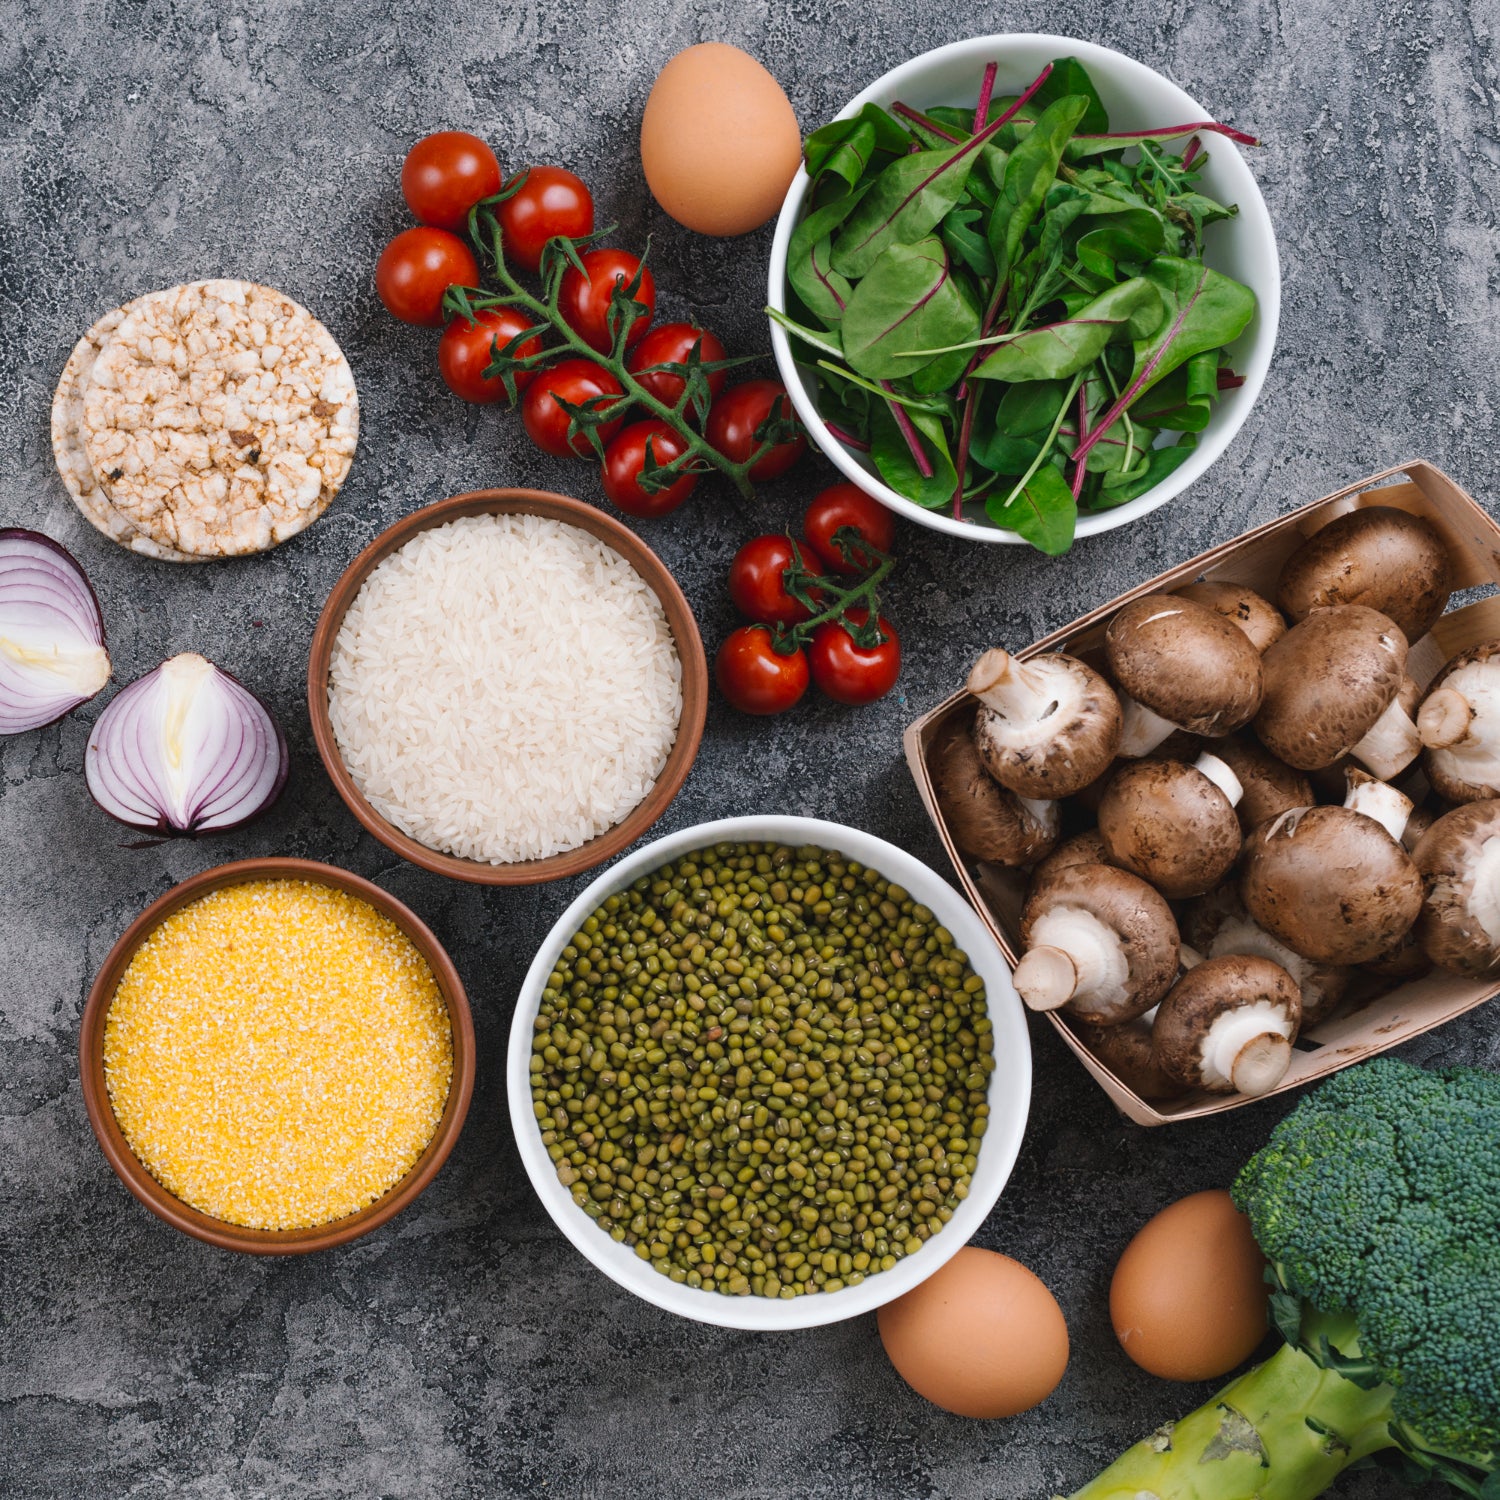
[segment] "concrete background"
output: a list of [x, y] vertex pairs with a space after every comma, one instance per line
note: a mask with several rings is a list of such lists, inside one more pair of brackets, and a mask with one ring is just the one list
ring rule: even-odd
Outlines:
[[[725, 1333], [677, 1321], [617, 1292], [556, 1234], [523, 1178], [510, 1137], [500, 1076], [512, 998], [529, 956], [577, 886], [488, 893], [420, 874], [364, 835], [333, 794], [312, 750], [302, 699], [306, 647], [325, 592], [361, 544], [412, 507], [475, 486], [528, 483], [601, 499], [591, 472], [537, 457], [510, 413], [461, 407], [437, 380], [431, 335], [392, 322], [371, 289], [378, 247], [407, 222], [396, 175], [407, 144], [440, 125], [483, 132], [508, 166], [556, 160], [581, 172], [629, 246], [651, 231], [663, 311], [702, 318], [738, 352], [767, 346], [760, 310], [769, 232], [722, 244], [684, 233], [653, 208], [638, 171], [636, 123], [659, 63], [699, 39], [736, 41], [772, 66], [809, 129], [875, 76], [917, 50], [981, 30], [1048, 30], [1112, 44], [1161, 68], [1221, 116], [1265, 138], [1255, 165], [1281, 235], [1286, 283], [1281, 343], [1270, 383], [1246, 430], [1209, 476], [1168, 508], [1059, 562], [903, 531], [890, 604], [909, 662], [897, 697], [859, 714], [812, 702], [780, 723], [749, 722], [715, 704], [699, 763], [662, 827], [774, 806], [849, 821], [942, 862], [899, 755], [900, 728], [948, 692], [983, 645], [1025, 642], [1165, 566], [1395, 460], [1423, 454], [1487, 502], [1495, 493], [1494, 416], [1500, 377], [1495, 6], [1272, 0], [1056, 0], [966, 9], [926, 0], [678, 0], [647, 6], [490, 3], [244, 6], [140, 0], [37, 6], [2, 0], [0, 21], [0, 521], [39, 527], [76, 550], [102, 596], [120, 682], [180, 649], [202, 649], [269, 698], [293, 744], [293, 782], [271, 817], [222, 840], [137, 849], [87, 801], [80, 763], [97, 702], [56, 727], [0, 744], [0, 1491], [21, 1500], [57, 1496], [862, 1496], [1043, 1497], [1077, 1487], [1129, 1442], [1208, 1394], [1152, 1380], [1129, 1365], [1110, 1335], [1105, 1293], [1116, 1254], [1147, 1215], [1189, 1190], [1225, 1184], [1282, 1109], [1277, 1103], [1155, 1133], [1127, 1126], [1041, 1025], [1031, 1126], [1013, 1182], [979, 1238], [1039, 1271], [1067, 1312], [1075, 1354], [1062, 1387], [1041, 1409], [1007, 1423], [977, 1424], [943, 1415], [906, 1390], [883, 1358], [872, 1319], [781, 1338]], [[431, 922], [465, 974], [479, 1023], [479, 1083], [463, 1141], [430, 1191], [395, 1224], [346, 1250], [310, 1260], [254, 1261], [207, 1249], [156, 1222], [116, 1182], [89, 1133], [76, 1076], [76, 1026], [87, 983], [118, 933], [148, 901], [194, 870], [271, 851], [329, 859], [377, 879]], [[262, 558], [176, 572], [115, 550], [76, 516], [53, 470], [46, 429], [51, 390], [73, 340], [106, 308], [154, 287], [213, 274], [281, 286], [323, 317], [351, 356], [363, 399], [362, 445], [347, 490], [313, 531]], [[808, 466], [750, 506], [713, 491], [644, 532], [683, 580], [711, 649], [732, 625], [723, 572], [748, 534], [789, 524], [823, 476]], [[1407, 1049], [1423, 1061], [1499, 1063], [1492, 1014], [1478, 1011]], [[1339, 1493], [1368, 1500], [1399, 1494], [1384, 1475], [1353, 1475]]]

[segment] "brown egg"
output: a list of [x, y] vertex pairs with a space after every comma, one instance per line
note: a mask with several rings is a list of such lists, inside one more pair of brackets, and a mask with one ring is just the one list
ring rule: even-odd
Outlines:
[[641, 126], [641, 158], [648, 185], [663, 210], [686, 227], [707, 235], [734, 236], [757, 229], [777, 212], [800, 163], [801, 137], [795, 114], [780, 84], [758, 61], [734, 46], [712, 42], [691, 46], [671, 59], [659, 73], [647, 102]]
[[1266, 1333], [1269, 1290], [1263, 1278], [1265, 1259], [1252, 1234], [1249, 1219], [1235, 1208], [1228, 1191], [1216, 1190], [1195, 1193], [1167, 1207], [1146, 1223], [1127, 1246], [1116, 1267], [1110, 1290], [1110, 1312], [1115, 1331], [1127, 1355], [1146, 1371], [1171, 1380], [1190, 1381], [1221, 1377], [1250, 1357]]
[[959, 1415], [988, 1418], [1012, 1416], [1039, 1404], [1056, 1388], [1066, 1368], [1069, 1351], [1068, 1329], [1058, 1304], [1046, 1286], [1026, 1266], [994, 1252], [967, 1245], [929, 1279], [877, 1312], [880, 1335], [893, 1366], [913, 1389], [939, 1407]]

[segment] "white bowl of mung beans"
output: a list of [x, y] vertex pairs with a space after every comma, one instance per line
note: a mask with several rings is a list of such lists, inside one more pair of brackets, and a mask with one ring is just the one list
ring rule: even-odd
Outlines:
[[868, 1312], [912, 1289], [947, 1261], [983, 1226], [1016, 1161], [1030, 1104], [1031, 1064], [1025, 1017], [1000, 951], [958, 892], [917, 858], [870, 834], [831, 822], [790, 816], [748, 816], [695, 825], [647, 844], [606, 870], [571, 903], [538, 951], [518, 995], [508, 1051], [508, 1089], [514, 1134], [532, 1185], [566, 1239], [617, 1284], [658, 1307], [699, 1321], [738, 1329], [781, 1330], [822, 1325]]

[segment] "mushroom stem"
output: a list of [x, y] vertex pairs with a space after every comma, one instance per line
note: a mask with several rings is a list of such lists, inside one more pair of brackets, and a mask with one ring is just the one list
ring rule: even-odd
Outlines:
[[1013, 972], [1013, 979], [1017, 992], [1030, 1009], [1041, 1012], [1059, 1009], [1071, 999], [1078, 986], [1077, 970], [1069, 955], [1060, 948], [1044, 946], [1029, 949]]
[[1286, 1016], [1266, 1000], [1226, 1010], [1214, 1018], [1202, 1043], [1202, 1069], [1206, 1082], [1230, 1082], [1237, 1091], [1250, 1095], [1264, 1094], [1278, 1084], [1290, 1065], [1291, 1049]]
[[1030, 670], [1003, 649], [995, 648], [985, 652], [971, 670], [967, 684], [968, 690], [988, 707], [1008, 720], [1033, 724], [1047, 717], [1058, 705], [1052, 683], [1044, 675]]
[[1243, 784], [1227, 763], [1210, 752], [1203, 752], [1194, 763], [1194, 768], [1216, 786], [1224, 795], [1231, 807], [1237, 806], [1244, 792]]
[[1398, 696], [1386, 708], [1374, 724], [1349, 752], [1381, 780], [1388, 780], [1398, 775], [1410, 765], [1420, 752], [1422, 744], [1418, 729]]
[[1348, 773], [1349, 787], [1343, 805], [1348, 810], [1363, 814], [1378, 823], [1395, 840], [1399, 843], [1414, 806], [1410, 798], [1392, 785], [1352, 770]]
[[1119, 934], [1090, 912], [1074, 906], [1060, 906], [1039, 916], [1031, 926], [1031, 946], [1013, 975], [1018, 993], [1030, 1008], [1042, 1010], [1055, 1009], [1076, 997], [1123, 991], [1129, 980], [1129, 961]]
[[1118, 753], [1125, 758], [1140, 758], [1146, 756], [1177, 730], [1178, 726], [1123, 692], [1119, 694], [1122, 710], [1122, 730]]
[[1423, 703], [1419, 712], [1416, 727], [1422, 745], [1430, 749], [1447, 749], [1459, 744], [1466, 738], [1475, 715], [1472, 705], [1463, 694], [1452, 688], [1436, 689]]

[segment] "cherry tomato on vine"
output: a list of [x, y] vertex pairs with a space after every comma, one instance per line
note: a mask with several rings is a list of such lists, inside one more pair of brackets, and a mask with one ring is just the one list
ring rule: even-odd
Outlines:
[[750, 625], [735, 629], [721, 646], [715, 660], [715, 677], [721, 693], [732, 706], [743, 712], [759, 715], [773, 715], [791, 708], [805, 693], [809, 680], [808, 656], [799, 648], [783, 655], [774, 649], [771, 632], [762, 625]]
[[401, 171], [402, 193], [411, 211], [421, 223], [460, 234], [465, 229], [470, 208], [481, 199], [499, 191], [502, 179], [499, 164], [491, 148], [478, 137], [464, 131], [438, 131], [417, 141], [408, 152]]
[[[570, 443], [568, 435], [569, 414], [553, 397], [559, 397], [578, 406], [595, 397], [623, 395], [622, 388], [608, 371], [588, 360], [573, 357], [540, 370], [529, 385], [521, 401], [522, 424], [534, 443], [543, 451], [558, 457], [575, 456], [588, 458], [595, 454], [586, 432], [579, 431]], [[607, 445], [623, 423], [623, 415], [596, 428], [601, 441]]]
[[[469, 402], [484, 404], [500, 401], [507, 396], [504, 385], [499, 375], [486, 378], [483, 373], [492, 361], [493, 346], [503, 350], [510, 340], [533, 326], [518, 312], [510, 307], [478, 310], [475, 323], [459, 316], [450, 321], [438, 344], [438, 364], [443, 380], [454, 394]], [[516, 356], [529, 356], [542, 352], [542, 340], [538, 337], [527, 340], [512, 353]], [[535, 370], [516, 371], [514, 378], [517, 391], [524, 391], [535, 377]]]
[[401, 232], [387, 244], [376, 267], [376, 288], [381, 301], [393, 316], [412, 325], [439, 327], [444, 323], [443, 294], [449, 285], [476, 286], [480, 275], [475, 258], [463, 241], [446, 230], [421, 225]]
[[[816, 628], [808, 648], [809, 667], [812, 679], [824, 694], [835, 701], [852, 706], [868, 704], [886, 695], [894, 686], [899, 675], [901, 660], [899, 642], [888, 621], [879, 616], [877, 625], [886, 639], [875, 647], [859, 647], [842, 623], [832, 620]], [[862, 625], [869, 617], [865, 609], [851, 609], [848, 613], [850, 621]]]
[[741, 547], [731, 563], [728, 578], [729, 591], [736, 606], [746, 618], [764, 624], [795, 624], [811, 618], [811, 612], [785, 588], [784, 573], [796, 561], [793, 540], [787, 535], [769, 534], [753, 538]]
[[895, 521], [892, 513], [852, 483], [843, 482], [832, 486], [819, 493], [809, 505], [804, 518], [804, 532], [808, 544], [825, 567], [838, 574], [852, 574], [867, 571], [866, 567], [849, 562], [833, 539], [835, 532], [848, 526], [878, 551], [890, 555], [895, 539]]
[[646, 305], [647, 311], [637, 315], [627, 336], [627, 344], [632, 344], [643, 337], [650, 323], [655, 304], [654, 280], [649, 269], [642, 270], [639, 258], [623, 250], [604, 248], [585, 251], [581, 257], [587, 276], [571, 265], [564, 274], [559, 293], [559, 308], [565, 321], [593, 348], [604, 354], [613, 347], [608, 317], [615, 286], [619, 283], [629, 284], [641, 270], [640, 284], [633, 294], [635, 300]]
[[[756, 379], [729, 387], [713, 401], [705, 428], [707, 440], [733, 463], [744, 463], [760, 445], [754, 435], [770, 417], [774, 407], [778, 416], [791, 420], [793, 411], [784, 387], [778, 380]], [[774, 446], [749, 469], [751, 480], [771, 480], [786, 472], [807, 450], [806, 436], [799, 432], [794, 438]]]
[[[636, 343], [626, 366], [643, 387], [665, 405], [674, 406], [681, 398], [685, 385], [683, 377], [663, 371], [642, 374], [649, 366], [668, 363], [681, 363], [687, 360], [695, 344], [699, 345], [699, 358], [705, 364], [725, 359], [728, 353], [716, 335], [688, 323], [678, 322], [658, 325], [650, 330]], [[728, 371], [709, 372], [706, 377], [711, 398], [719, 395], [727, 381]]]
[[602, 472], [603, 488], [608, 499], [628, 515], [649, 518], [665, 515], [676, 509], [696, 487], [697, 473], [686, 473], [665, 489], [649, 492], [640, 486], [640, 477], [646, 465], [646, 443], [650, 441], [652, 457], [658, 465], [665, 465], [687, 452], [687, 443], [665, 422], [654, 418], [628, 424], [611, 440], [605, 450]]
[[505, 258], [510, 267], [537, 273], [545, 243], [554, 237], [580, 238], [591, 234], [594, 226], [594, 204], [588, 187], [574, 174], [561, 167], [543, 165], [527, 168], [520, 188], [499, 205], [497, 213]]

